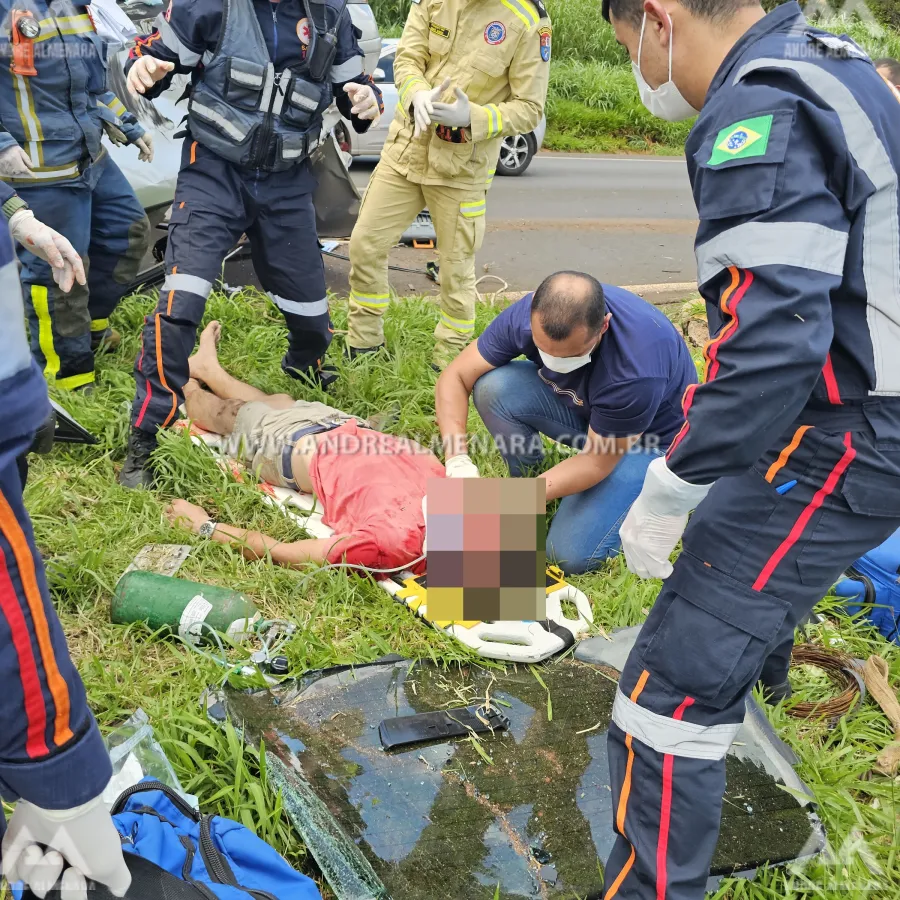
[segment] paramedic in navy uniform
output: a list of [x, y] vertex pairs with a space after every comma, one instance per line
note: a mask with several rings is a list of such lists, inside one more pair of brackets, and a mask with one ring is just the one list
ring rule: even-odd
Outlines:
[[[793, 631], [853, 561], [886, 539], [900, 524], [900, 120], [894, 95], [865, 54], [850, 40], [811, 27], [794, 1], [766, 13], [756, 0], [604, 0], [604, 11], [630, 55], [642, 100], [653, 114], [672, 121], [698, 115], [685, 150], [699, 221], [696, 246], [699, 288], [707, 303], [712, 340], [707, 346], [705, 379], [685, 396], [686, 422], [665, 456], [650, 462], [643, 488], [620, 530], [628, 567], [639, 576], [666, 579], [622, 674], [608, 735], [616, 840], [605, 870], [606, 900], [701, 900], [719, 831], [725, 779], [725, 756], [744, 719], [746, 697], [760, 678], [771, 699], [786, 696]], [[683, 549], [673, 569], [669, 557], [683, 533]]]
[[0, 811], [0, 865], [9, 882], [25, 881], [40, 898], [61, 879], [62, 900], [87, 900], [86, 878], [106, 885], [117, 896], [124, 896], [132, 878], [124, 862], [119, 835], [100, 797], [113, 774], [108, 754], [87, 703], [82, 682], [69, 655], [64, 634], [49, 597], [44, 569], [24, 504], [17, 459], [28, 450], [38, 429], [47, 421], [51, 410], [43, 374], [32, 356], [25, 333], [23, 298], [11, 236], [5, 225], [0, 228], [0, 686], [0, 794], [5, 801], [17, 803], [7, 831]]
[[129, 489], [152, 483], [149, 461], [160, 428], [168, 427], [177, 416], [188, 377], [188, 360], [207, 301], [227, 250], [246, 232], [259, 281], [285, 319], [290, 339], [281, 367], [294, 378], [313, 378], [326, 388], [337, 376], [322, 365], [332, 334], [313, 200], [316, 179], [309, 162], [322, 140], [323, 113], [336, 98], [339, 110], [358, 132], [366, 131], [382, 109], [381, 96], [364, 69], [358, 33], [342, 0], [172, 0], [153, 33], [138, 40], [126, 67], [129, 89], [152, 100], [170, 84], [173, 73], [190, 73], [192, 78], [182, 162], [171, 213], [166, 256], [167, 275], [155, 313], [145, 319], [142, 348], [135, 365], [136, 390], [127, 459], [118, 480]]

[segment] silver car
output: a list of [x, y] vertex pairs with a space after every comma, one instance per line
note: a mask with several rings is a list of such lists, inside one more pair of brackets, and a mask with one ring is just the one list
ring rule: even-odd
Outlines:
[[[382, 42], [381, 53], [374, 71], [373, 78], [382, 91], [385, 109], [380, 121], [364, 134], [357, 134], [348, 121], [342, 120], [336, 131], [341, 149], [354, 157], [379, 156], [387, 139], [388, 131], [398, 103], [398, 94], [394, 81], [394, 62], [398, 39], [387, 39]], [[497, 174], [515, 176], [522, 175], [528, 168], [534, 156], [542, 146], [546, 129], [546, 119], [542, 118], [536, 129], [530, 134], [503, 138], [498, 165]]]

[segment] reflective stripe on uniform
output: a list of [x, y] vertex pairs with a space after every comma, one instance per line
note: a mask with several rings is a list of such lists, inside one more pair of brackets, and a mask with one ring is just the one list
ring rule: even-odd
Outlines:
[[86, 14], [67, 16], [45, 19], [40, 22], [41, 32], [32, 42], [38, 43], [56, 38], [62, 35], [68, 36], [86, 33], [94, 33], [95, 29], [91, 18]]
[[351, 291], [350, 296], [351, 301], [354, 301], [361, 306], [374, 309], [380, 309], [387, 308], [390, 302], [390, 298], [389, 294], [379, 294], [369, 295]]
[[486, 137], [489, 138], [499, 135], [503, 129], [503, 123], [502, 114], [499, 108], [496, 104], [487, 104], [484, 108], [488, 115], [488, 125]]
[[16, 262], [14, 258], [0, 269], [0, 320], [3, 324], [0, 328], [0, 382], [28, 368], [30, 363], [30, 353], [25, 331], [23, 314], [22, 293]]
[[103, 318], [99, 319], [92, 319], [90, 328], [92, 333], [103, 332], [109, 327], [110, 322], [108, 318]]
[[119, 98], [114, 95], [109, 102], [104, 104], [117, 116], [122, 117], [127, 113], [127, 109]]
[[272, 293], [268, 291], [267, 295], [278, 308], [284, 312], [307, 317], [314, 317], [327, 314], [329, 310], [327, 298], [323, 298], [319, 301], [307, 302], [301, 302], [289, 300]]
[[37, 181], [44, 183], [71, 179], [80, 175], [80, 170], [77, 163], [54, 166], [33, 166], [29, 176], [15, 177], [6, 177], [2, 180], [11, 184], [32, 184]]
[[619, 690], [614, 703], [612, 719], [619, 728], [659, 753], [695, 759], [712, 760], [724, 759], [738, 732], [742, 723], [707, 726], [691, 723], [657, 714], [640, 706]]
[[475, 319], [464, 320], [453, 317], [442, 311], [441, 316], [441, 322], [448, 327], [457, 332], [463, 334], [471, 333], [474, 329]]
[[346, 82], [362, 74], [364, 70], [363, 65], [363, 58], [359, 56], [355, 56], [340, 64], [332, 66], [330, 73], [330, 79], [332, 83], [339, 84]]
[[486, 200], [480, 200], [478, 201], [465, 201], [460, 204], [460, 211], [463, 216], [467, 218], [477, 218], [485, 215], [486, 209]]
[[193, 50], [184, 44], [173, 29], [169, 21], [165, 19], [164, 15], [158, 15], [155, 24], [165, 45], [174, 52], [178, 54], [179, 62], [186, 67], [194, 67], [200, 62], [201, 54]]
[[486, 187], [490, 187], [495, 177], [496, 172], [496, 168], [488, 172], [488, 177], [486, 183]]
[[57, 387], [66, 390], [73, 390], [94, 383], [95, 379], [95, 374], [92, 370], [91, 372], [80, 374], [62, 378], [57, 377], [53, 383]]
[[696, 248], [698, 283], [702, 286], [731, 265], [743, 269], [751, 269], [771, 265], [794, 266], [837, 276], [842, 276], [848, 238], [847, 234], [810, 222], [759, 222], [751, 221], [722, 232]]
[[38, 342], [45, 359], [44, 375], [49, 380], [55, 380], [56, 376], [60, 369], [60, 359], [54, 346], [52, 322], [49, 310], [48, 290], [45, 286], [37, 285], [31, 285], [31, 300], [33, 308], [38, 320]]
[[212, 283], [199, 277], [188, 274], [173, 274], [166, 275], [166, 277], [160, 292], [177, 291], [183, 291], [207, 299], [213, 288]]
[[856, 164], [874, 186], [875, 191], [867, 200], [863, 211], [863, 273], [867, 295], [867, 317], [874, 358], [875, 388], [870, 395], [900, 395], [900, 254], [896, 251], [900, 243], [900, 225], [898, 221], [898, 177], [890, 158], [872, 123], [849, 89], [833, 75], [814, 63], [762, 57], [743, 66], [735, 77], [735, 84], [748, 73], [761, 68], [777, 68], [793, 70], [837, 114], [850, 152]]
[[246, 134], [237, 127], [224, 116], [215, 110], [198, 102], [192, 102], [189, 111], [198, 114], [199, 116], [216, 125], [230, 137], [236, 141], [241, 142], [244, 138]]
[[423, 86], [427, 86], [423, 80], [417, 76], [410, 76], [401, 84], [399, 91], [399, 98], [401, 106], [405, 109], [408, 105], [407, 100], [407, 96], [411, 88], [416, 84], [422, 84]]
[[520, 2], [520, 0], [501, 0], [501, 3], [514, 13], [526, 26], [530, 28], [536, 26], [539, 20], [536, 12], [531, 5], [525, 2]]

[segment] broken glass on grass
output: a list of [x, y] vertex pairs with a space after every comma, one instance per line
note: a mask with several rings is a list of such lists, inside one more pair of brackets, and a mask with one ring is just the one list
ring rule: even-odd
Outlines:
[[[541, 669], [542, 686], [527, 666], [511, 667], [503, 674], [474, 666], [444, 670], [429, 664], [393, 660], [356, 668], [324, 671], [271, 691], [226, 694], [226, 708], [252, 742], [266, 741], [272, 785], [283, 792], [285, 807], [339, 900], [432, 900], [437, 896], [451, 900], [600, 897], [602, 890], [601, 866], [615, 837], [605, 734], [616, 692], [615, 673], [572, 659]], [[763, 725], [751, 715], [727, 761], [728, 786], [722, 832], [713, 865], [713, 875], [729, 874], [810, 855], [821, 848], [823, 837], [817, 818], [795, 795], [803, 786]], [[385, 718], [481, 702], [489, 695], [511, 720], [510, 731], [463, 740], [385, 752], [379, 743], [378, 724]], [[548, 720], [548, 693], [552, 700], [553, 718]]]

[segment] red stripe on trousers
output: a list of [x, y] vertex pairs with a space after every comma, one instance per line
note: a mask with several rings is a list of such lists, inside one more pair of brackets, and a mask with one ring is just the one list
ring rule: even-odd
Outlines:
[[27, 622], [22, 610], [22, 599], [18, 596], [8, 570], [5, 552], [0, 547], [0, 611], [7, 620], [18, 661], [18, 666], [24, 697], [24, 705], [27, 723], [26, 752], [30, 759], [45, 757], [50, 753], [46, 742], [47, 708], [42, 689]]
[[826, 357], [826, 361], [822, 371], [826, 387], [829, 402], [835, 405], [843, 405], [830, 354], [829, 352]]
[[846, 432], [844, 439], [845, 452], [828, 476], [822, 488], [820, 488], [798, 518], [788, 535], [768, 561], [753, 585], [753, 590], [762, 591], [776, 568], [787, 553], [800, 538], [815, 511], [821, 507], [826, 497], [833, 493], [840, 479], [856, 455], [856, 451], [852, 446], [851, 432]]
[[[140, 427], [152, 396], [152, 387], [149, 379], [145, 374], [146, 391], [147, 391], [144, 403], [143, 403], [134, 427]], [[139, 371], [143, 372], [144, 347], [142, 341], [142, 348], [138, 366]], [[145, 325], [147, 324], [145, 318]]]
[[[660, 827], [657, 852], [657, 900], [665, 900], [667, 885], [667, 855], [671, 816], [673, 770], [675, 757], [671, 754], [665, 754], [663, 762], [663, 775], [660, 820]], [[694, 699], [687, 696], [672, 717], [676, 721], [682, 721], [685, 711], [694, 703]]]

